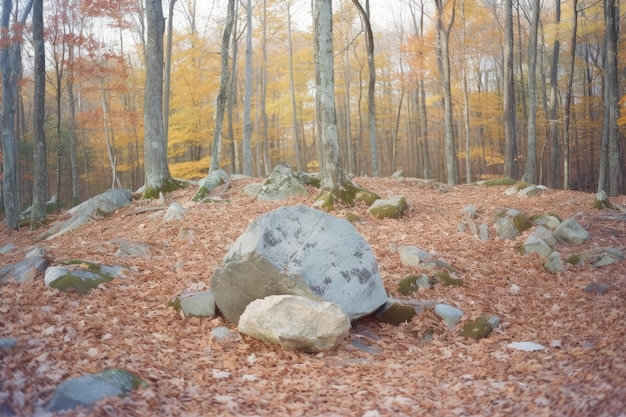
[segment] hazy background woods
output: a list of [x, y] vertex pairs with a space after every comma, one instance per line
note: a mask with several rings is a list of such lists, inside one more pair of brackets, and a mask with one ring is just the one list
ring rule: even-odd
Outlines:
[[[600, 172], [618, 181], [610, 186], [611, 194], [623, 193], [624, 152], [621, 143], [624, 119], [617, 113], [612, 144], [610, 106], [618, 112], [624, 92], [624, 48], [619, 3], [591, 0], [500, 0], [372, 0], [369, 12], [374, 34], [376, 78], [375, 101], [375, 141], [372, 145], [368, 111], [368, 67], [365, 26], [352, 0], [334, 0], [335, 80], [340, 147], [345, 170], [357, 176], [388, 175], [402, 169], [405, 175], [462, 183], [506, 174], [549, 186], [596, 191]], [[145, 7], [140, 0], [44, 0], [44, 32], [46, 65], [45, 131], [47, 144], [48, 196], [58, 194], [63, 205], [71, 206], [76, 195], [80, 201], [113, 186], [136, 189], [143, 184], [143, 91], [145, 83]], [[229, 85], [220, 166], [229, 173], [242, 173], [246, 71], [250, 71], [251, 128], [250, 149], [253, 176], [266, 176], [278, 162], [287, 161], [296, 169], [314, 171], [318, 169], [315, 123], [313, 48], [310, 0], [253, 0], [252, 5], [252, 67], [246, 68], [247, 1], [237, 1], [234, 34], [228, 47], [232, 79]], [[172, 2], [173, 18], [167, 134], [169, 169], [175, 178], [205, 177], [209, 168], [220, 75], [222, 36], [226, 15], [226, 0], [180, 0]], [[31, 203], [33, 186], [33, 54], [30, 17], [25, 21], [21, 61], [23, 67], [15, 97], [15, 135], [20, 203], [23, 209]], [[3, 38], [2, 48], [12, 47], [18, 38], [15, 24], [26, 1], [15, 1], [11, 6], [11, 36]], [[609, 83], [606, 74], [615, 56], [617, 83]], [[506, 22], [512, 29], [511, 59], [507, 61]], [[607, 8], [615, 5], [614, 29], [606, 23]], [[616, 36], [616, 56], [607, 46], [607, 35]], [[167, 17], [171, 2], [162, 2]], [[513, 122], [505, 135], [505, 121]], [[508, 67], [512, 83], [505, 82]], [[446, 110], [452, 115], [446, 127]], [[457, 172], [451, 172], [450, 155]], [[516, 99], [505, 100], [505, 91]], [[610, 103], [614, 93], [620, 102]], [[444, 78], [446, 61], [450, 72]], [[606, 165], [600, 163], [603, 149]]]

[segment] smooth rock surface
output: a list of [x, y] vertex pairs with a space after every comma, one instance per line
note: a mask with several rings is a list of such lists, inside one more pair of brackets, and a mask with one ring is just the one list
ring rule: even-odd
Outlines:
[[70, 209], [68, 212], [72, 217], [66, 221], [55, 224], [46, 231], [38, 236], [38, 239], [45, 239], [50, 240], [70, 231], [76, 229], [95, 218], [109, 215], [121, 208], [130, 205], [132, 197], [131, 190], [111, 189], [97, 195]]
[[202, 291], [191, 293], [184, 293], [179, 296], [180, 306], [185, 316], [196, 317], [207, 317], [214, 316], [216, 313], [215, 299], [212, 291], [208, 290], [209, 291]]
[[327, 302], [318, 302], [304, 297], [292, 295], [273, 295], [265, 298], [256, 300], [249, 304], [241, 316], [238, 325], [238, 331], [269, 343], [276, 343], [287, 349], [302, 350], [308, 352], [319, 352], [331, 349], [338, 345], [348, 334], [351, 327], [350, 321], [337, 305]]
[[106, 397], [119, 396], [123, 396], [128, 394], [134, 389], [148, 385], [136, 375], [128, 371], [121, 369], [109, 369], [99, 373], [87, 375], [67, 380], [62, 383], [57, 387], [51, 400], [45, 408], [46, 411], [51, 412], [72, 409], [81, 406], [91, 409], [96, 402]]
[[30, 256], [19, 262], [12, 264], [10, 264], [0, 267], [0, 283], [10, 280], [14, 280], [16, 282], [25, 284], [33, 281], [37, 275], [43, 273], [49, 265], [49, 262], [44, 258], [40, 256]]
[[445, 321], [449, 328], [453, 329], [459, 321], [463, 314], [464, 314], [463, 310], [444, 304], [437, 304], [434, 309], [435, 314], [443, 320]]
[[397, 248], [401, 263], [405, 266], [417, 267], [422, 262], [433, 257], [432, 254], [417, 247], [413, 246], [401, 246]]
[[370, 314], [386, 302], [387, 298], [376, 260], [369, 245], [349, 222], [314, 209], [300, 205], [276, 209], [256, 219], [231, 247], [222, 264], [213, 274], [211, 287], [219, 309], [230, 322], [238, 323], [239, 317], [251, 301], [273, 295], [288, 294], [299, 295], [318, 301], [325, 300], [338, 305], [351, 320]]
[[281, 163], [275, 167], [269, 177], [264, 183], [257, 195], [257, 199], [261, 201], [272, 201], [288, 199], [296, 196], [306, 194], [306, 189], [294, 174], [288, 163]]
[[573, 245], [582, 245], [589, 239], [590, 235], [576, 220], [572, 218], [568, 218], [559, 225], [554, 232], [556, 237], [562, 241], [568, 244]]

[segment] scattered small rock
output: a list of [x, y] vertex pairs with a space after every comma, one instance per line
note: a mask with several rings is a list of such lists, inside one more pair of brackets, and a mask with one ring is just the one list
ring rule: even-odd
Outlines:
[[170, 206], [165, 213], [163, 221], [169, 222], [182, 219], [184, 215], [188, 210], [175, 201]]
[[13, 280], [16, 282], [24, 284], [32, 282], [39, 274], [43, 274], [46, 269], [49, 265], [49, 263], [47, 259], [41, 256], [28, 256], [23, 260], [14, 264], [10, 264], [0, 267], [0, 284], [9, 280]]
[[63, 265], [54, 266], [46, 269], [44, 277], [45, 285], [59, 290], [63, 292], [75, 292], [82, 295], [86, 294], [92, 289], [97, 287], [104, 282], [108, 282], [116, 278], [121, 278], [125, 276], [126, 269], [120, 266], [109, 266], [87, 261], [74, 260], [76, 261], [70, 261]]
[[421, 262], [432, 258], [434, 256], [432, 254], [426, 251], [414, 246], [399, 246], [397, 250], [401, 261], [404, 266], [415, 267], [419, 266]]
[[215, 299], [212, 291], [208, 290], [196, 292], [185, 291], [179, 295], [178, 299], [179, 301], [181, 310], [186, 317], [210, 317], [216, 315], [216, 310]]
[[444, 320], [450, 329], [454, 329], [457, 324], [464, 313], [463, 310], [444, 304], [437, 304], [434, 309], [435, 314], [443, 320]]
[[106, 397], [123, 396], [130, 394], [132, 390], [149, 385], [139, 377], [133, 373], [123, 369], [116, 368], [103, 371], [96, 374], [92, 374], [66, 380], [57, 387], [51, 400], [45, 408], [45, 411], [50, 412], [75, 409], [80, 406], [90, 409], [100, 400]]
[[460, 332], [461, 335], [467, 337], [471, 338], [475, 340], [479, 340], [486, 337], [499, 325], [500, 321], [498, 317], [490, 315], [482, 315], [477, 318], [473, 320], [468, 321], [463, 327]]
[[592, 294], [603, 295], [610, 290], [610, 286], [606, 284], [596, 282], [592, 282], [586, 286], [583, 290], [586, 293]]
[[214, 340], [220, 343], [224, 343], [237, 340], [241, 337], [235, 332], [234, 332], [227, 327], [223, 326], [219, 326], [211, 330], [211, 335]]
[[16, 249], [16, 246], [14, 244], [10, 243], [0, 247], [0, 254], [5, 255]]
[[544, 264], [544, 268], [551, 273], [563, 272], [565, 269], [564, 265], [561, 259], [560, 253], [558, 251], [554, 251], [549, 254]]
[[14, 338], [0, 338], [0, 350], [9, 349], [10, 349], [14, 348], [17, 344], [17, 340]]
[[542, 345], [534, 342], [526, 341], [522, 341], [524, 342], [513, 342], [507, 345], [509, 348], [522, 351], [531, 352], [545, 349], [545, 346]]
[[395, 219], [401, 218], [403, 212], [407, 206], [406, 200], [403, 196], [397, 195], [384, 199], [378, 199], [368, 208], [368, 212], [373, 216], [378, 219], [390, 218]]
[[308, 193], [306, 189], [293, 172], [291, 167], [288, 163], [284, 162], [275, 166], [275, 167], [267, 180], [263, 184], [257, 195], [257, 199], [261, 201], [272, 201], [283, 200]]
[[590, 236], [588, 232], [573, 218], [569, 218], [564, 221], [556, 228], [554, 232], [556, 237], [566, 244], [573, 245], [582, 245], [588, 240]]
[[375, 313], [374, 317], [378, 320], [385, 323], [396, 325], [410, 321], [417, 313], [414, 305], [398, 300], [391, 299]]
[[118, 249], [115, 254], [116, 257], [139, 257], [143, 256], [146, 257], [151, 255], [150, 248], [148, 244], [139, 242], [133, 242], [122, 239], [118, 241]]

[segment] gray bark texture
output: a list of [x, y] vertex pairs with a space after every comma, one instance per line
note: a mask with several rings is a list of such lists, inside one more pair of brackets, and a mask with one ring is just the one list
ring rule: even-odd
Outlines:
[[619, 106], [618, 102], [619, 98], [618, 87], [617, 60], [618, 32], [616, 21], [616, 10], [617, 6], [614, 0], [604, 0], [604, 8], [606, 35], [605, 86], [605, 111], [607, 115], [605, 119], [607, 125], [604, 131], [606, 135], [607, 152], [605, 153], [607, 158], [605, 165], [607, 169], [606, 178], [606, 189], [599, 186], [599, 190], [605, 190], [609, 196], [616, 196], [621, 194], [623, 185], [621, 166], [621, 154], [618, 128]]
[[376, 177], [379, 175], [378, 158], [377, 124], [375, 98], [376, 73], [374, 55], [374, 39], [369, 16], [369, 13], [365, 11], [358, 0], [352, 0], [361, 18], [365, 30], [366, 38], [367, 58], [369, 75], [368, 88], [368, 118], [369, 130], [370, 148], [372, 168], [372, 176]]
[[45, 118], [45, 53], [43, 23], [43, 0], [34, 0], [33, 5], [32, 27], [34, 50], [34, 100], [33, 123], [34, 174], [33, 197], [31, 216], [31, 230], [37, 228], [41, 223], [45, 222], [45, 204], [47, 200], [47, 154], [45, 132], [44, 128]]
[[228, 4], [227, 17], [222, 39], [221, 50], [221, 68], [220, 85], [216, 105], [216, 115], [215, 128], [213, 134], [213, 139], [212, 154], [209, 172], [217, 171], [220, 167], [220, 160], [222, 144], [222, 135], [225, 110], [228, 97], [228, 86], [230, 81], [229, 60], [229, 51], [231, 35], [234, 21], [234, 0], [229, 0]]
[[316, 77], [317, 86], [316, 91], [317, 108], [320, 129], [318, 133], [321, 141], [320, 149], [321, 185], [323, 189], [331, 191], [339, 189], [347, 177], [343, 169], [339, 152], [339, 146], [334, 88], [334, 68], [333, 45], [332, 16], [332, 0], [313, 0], [313, 13], [315, 37], [315, 51]]
[[505, 124], [504, 159], [504, 176], [511, 178], [517, 178], [517, 166], [516, 162], [517, 148], [516, 104], [514, 80], [513, 43], [513, 13], [512, 0], [505, 0], [505, 32], [504, 55], [504, 102]]
[[146, 55], [146, 77], [144, 101], [144, 154], [145, 188], [144, 197], [150, 198], [158, 196], [159, 191], [165, 191], [173, 183], [168, 166], [166, 142], [163, 129], [163, 65], [164, 51], [163, 38], [165, 25], [161, 0], [146, 0], [147, 32]]
[[242, 146], [243, 158], [243, 174], [248, 176], [252, 174], [251, 153], [251, 138], [252, 132], [251, 111], [252, 89], [252, 56], [253, 52], [252, 45], [252, 1], [248, 0], [246, 8], [247, 31], [246, 38], [246, 62], [245, 85], [244, 110], [243, 142]]
[[528, 107], [528, 124], [527, 141], [526, 162], [524, 174], [522, 180], [532, 184], [536, 183], [537, 171], [536, 145], [537, 131], [537, 91], [536, 74], [537, 52], [537, 40], [539, 17], [541, 4], [540, 0], [534, 0], [532, 3], [532, 12], [531, 25], [529, 33], [528, 58], [528, 92], [529, 96]]
[[[549, 125], [550, 143], [550, 154], [548, 178], [548, 186], [555, 189], [558, 188], [560, 183], [558, 171], [560, 157], [559, 138], [559, 131], [557, 119], [558, 99], [558, 60], [560, 48], [560, 42], [557, 36], [554, 42], [551, 66], [550, 71], [550, 110], [549, 117], [550, 121]], [[557, 25], [560, 21], [560, 6], [561, 0], [555, 0], [555, 17]]]
[[449, 36], [454, 20], [454, 6], [452, 9], [452, 16], [448, 25], [444, 25], [443, 13], [444, 5], [442, 0], [436, 0], [435, 4], [437, 8], [437, 25], [439, 48], [438, 61], [439, 59], [438, 67], [440, 72], [442, 85], [442, 92], [444, 107], [444, 141], [447, 176], [447, 180], [448, 184], [456, 184], [458, 181], [456, 146], [454, 138], [453, 128], [451, 84], [449, 44]]
[[[20, 206], [19, 187], [19, 175], [17, 149], [17, 143], [15, 131], [15, 125], [16, 103], [18, 91], [18, 83], [21, 77], [21, 43], [10, 38], [21, 39], [21, 33], [14, 33], [10, 31], [10, 21], [12, 9], [12, 0], [2, 0], [2, 12], [0, 24], [2, 31], [1, 37], [6, 46], [0, 50], [0, 70], [2, 77], [1, 132], [1, 141], [3, 160], [2, 164], [3, 170], [3, 180], [2, 188], [5, 213], [8, 229], [17, 230], [19, 226], [18, 222]], [[25, 5], [21, 16], [16, 27], [20, 31], [32, 7], [32, 0]]]

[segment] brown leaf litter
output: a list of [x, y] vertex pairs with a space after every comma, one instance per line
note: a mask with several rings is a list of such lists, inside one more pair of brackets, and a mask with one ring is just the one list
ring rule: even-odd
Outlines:
[[[54, 261], [77, 259], [127, 266], [127, 278], [112, 280], [85, 296], [44, 288], [42, 277], [25, 286], [12, 283], [0, 286], [0, 337], [17, 338], [17, 347], [0, 351], [0, 403], [8, 404], [19, 416], [39, 413], [62, 380], [115, 367], [128, 369], [149, 382], [151, 387], [134, 391], [129, 397], [104, 399], [90, 412], [62, 412], [58, 415], [121, 416], [409, 416], [422, 415], [445, 416], [618, 416], [626, 410], [626, 260], [601, 268], [568, 265], [564, 273], [549, 274], [538, 256], [522, 256], [514, 248], [529, 232], [514, 241], [497, 240], [492, 227], [488, 243], [456, 231], [466, 205], [476, 205], [482, 220], [491, 225], [497, 209], [516, 208], [528, 215], [547, 212], [574, 218], [593, 235], [583, 247], [560, 247], [564, 255], [599, 246], [626, 249], [626, 220], [591, 208], [595, 195], [569, 191], [548, 190], [530, 199], [504, 195], [504, 188], [472, 185], [446, 186], [425, 181], [357, 178], [355, 182], [386, 197], [402, 193], [409, 206], [401, 220], [377, 220], [368, 215], [365, 207], [339, 208], [331, 214], [341, 217], [351, 211], [361, 219], [354, 225], [374, 249], [388, 295], [398, 298], [397, 282], [406, 275], [424, 271], [402, 265], [393, 247], [410, 244], [431, 252], [458, 269], [465, 285], [458, 287], [435, 286], [412, 295], [419, 300], [434, 300], [462, 309], [466, 314], [453, 332], [428, 309], [398, 328], [368, 318], [358, 321], [349, 338], [335, 350], [316, 355], [283, 350], [247, 337], [220, 344], [209, 335], [216, 326], [233, 326], [220, 318], [184, 318], [165, 304], [185, 288], [210, 289], [210, 276], [234, 241], [256, 217], [282, 205], [311, 204], [318, 191], [312, 188], [307, 196], [283, 202], [260, 202], [241, 193], [243, 186], [252, 180], [234, 180], [222, 196], [231, 202], [204, 204], [190, 202], [194, 189], [181, 190], [165, 197], [165, 202], [139, 201], [107, 218], [98, 220], [51, 241], [36, 241], [30, 232], [0, 229], [0, 246], [10, 242], [19, 248], [0, 259], [2, 264], [20, 261], [33, 246], [44, 246]], [[501, 317], [501, 324], [489, 337], [478, 342], [457, 335], [464, 322], [485, 313]], [[151, 256], [117, 259], [115, 253], [121, 240], [148, 243]], [[159, 207], [176, 201], [189, 210], [182, 220], [164, 223]], [[512, 351], [506, 344], [518, 341], [532, 341], [546, 346], [545, 350], [533, 352]], [[583, 292], [592, 281], [609, 286], [605, 295]], [[426, 332], [435, 332], [433, 341], [425, 344], [421, 339]], [[357, 348], [356, 340], [377, 349], [370, 352]], [[623, 195], [612, 202], [624, 208], [626, 199]]]

